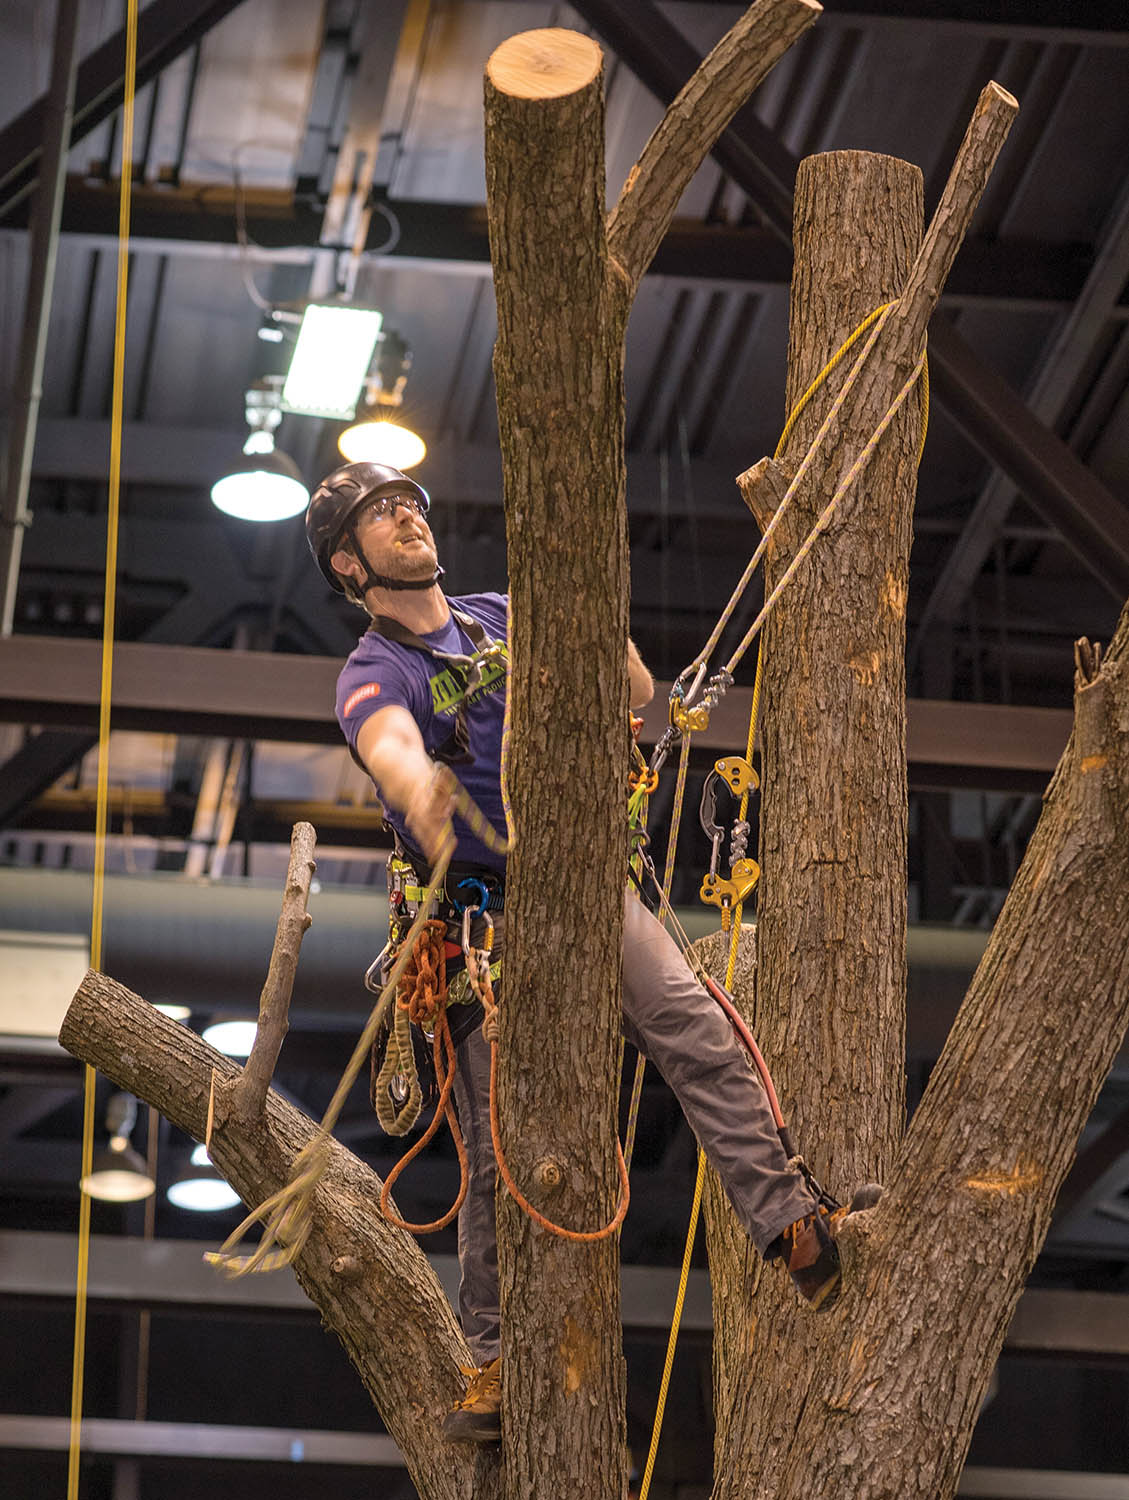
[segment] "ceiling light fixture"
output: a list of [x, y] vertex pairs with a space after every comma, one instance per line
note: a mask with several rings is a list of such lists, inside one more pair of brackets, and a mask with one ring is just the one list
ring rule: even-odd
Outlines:
[[126, 1093], [114, 1093], [107, 1103], [106, 1126], [110, 1133], [109, 1143], [94, 1153], [91, 1172], [80, 1180], [80, 1189], [89, 1196], [102, 1201], [122, 1203], [144, 1200], [154, 1192], [156, 1185], [139, 1153], [130, 1146], [129, 1137], [136, 1123], [138, 1102]]
[[347, 421], [354, 416], [370, 367], [383, 321], [380, 311], [344, 304], [310, 304], [305, 308], [282, 392], [282, 406], [285, 411]]
[[309, 499], [309, 493], [293, 460], [275, 446], [275, 432], [282, 418], [277, 382], [263, 381], [250, 388], [245, 394], [245, 416], [250, 430], [241, 455], [229, 472], [213, 484], [210, 497], [219, 510], [238, 519], [265, 522], [286, 519], [304, 511]]
[[421, 463], [427, 452], [426, 443], [411, 429], [393, 418], [402, 406], [404, 390], [412, 362], [410, 345], [396, 332], [389, 329], [381, 334], [373, 366], [366, 384], [365, 401], [359, 412], [360, 420], [340, 434], [338, 445], [343, 456], [350, 462], [371, 462], [383, 464], [405, 471]]
[[390, 466], [403, 472], [417, 465], [425, 456], [427, 451], [425, 442], [412, 430], [382, 417], [358, 423], [346, 429], [338, 440], [339, 451], [350, 462], [372, 462]]
[[237, 1194], [211, 1165], [196, 1165], [179, 1175], [169, 1186], [166, 1193], [168, 1199], [176, 1208], [196, 1212], [219, 1212], [236, 1206], [240, 1201]]
[[213, 1023], [202, 1032], [203, 1039], [218, 1050], [231, 1057], [244, 1058], [248, 1057], [254, 1042], [257, 1030], [257, 1023], [249, 1020], [226, 1020]]

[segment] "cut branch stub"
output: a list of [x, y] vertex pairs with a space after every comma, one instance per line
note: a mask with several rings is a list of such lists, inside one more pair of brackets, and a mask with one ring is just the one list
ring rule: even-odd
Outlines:
[[262, 1113], [267, 1093], [288, 1028], [288, 1013], [302, 940], [311, 923], [307, 906], [315, 864], [316, 833], [308, 822], [300, 822], [293, 827], [289, 865], [281, 910], [267, 976], [261, 993], [257, 1031], [250, 1055], [241, 1074], [231, 1086], [230, 1110], [247, 1123]]
[[1015, 98], [994, 81], [982, 90], [937, 208], [931, 220], [887, 331], [894, 332], [896, 350], [902, 359], [915, 360], [928, 323], [958, 251], [1019, 107]]
[[490, 57], [486, 71], [487, 79], [499, 93], [514, 99], [541, 101], [572, 95], [586, 88], [598, 79], [602, 70], [602, 52], [591, 38], [555, 27], [524, 32], [503, 42]]

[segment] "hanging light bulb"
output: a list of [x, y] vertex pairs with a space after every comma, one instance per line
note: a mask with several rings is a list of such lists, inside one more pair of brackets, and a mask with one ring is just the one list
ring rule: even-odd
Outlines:
[[209, 1163], [192, 1165], [169, 1185], [166, 1196], [173, 1205], [179, 1208], [196, 1212], [219, 1212], [235, 1206], [240, 1201], [238, 1195]]
[[349, 462], [373, 462], [388, 465], [403, 472], [420, 463], [426, 454], [426, 443], [409, 428], [382, 418], [360, 422], [346, 429], [338, 440], [339, 450]]
[[81, 1179], [79, 1188], [89, 1196], [102, 1201], [123, 1203], [143, 1200], [154, 1192], [156, 1185], [139, 1153], [130, 1146], [129, 1137], [136, 1123], [137, 1103], [133, 1097], [124, 1093], [114, 1093], [107, 1104], [106, 1125], [110, 1133], [109, 1143], [94, 1153], [91, 1172]]
[[382, 331], [377, 347], [372, 369], [366, 382], [365, 399], [358, 413], [361, 419], [342, 433], [337, 442], [341, 453], [349, 462], [375, 462], [405, 471], [420, 463], [427, 453], [426, 444], [412, 429], [393, 419], [402, 408], [405, 388], [412, 363], [412, 350], [400, 333], [390, 329]]
[[245, 395], [245, 414], [250, 430], [240, 457], [228, 472], [211, 487], [211, 499], [219, 510], [238, 519], [265, 522], [286, 519], [304, 511], [309, 499], [309, 493], [293, 460], [275, 446], [274, 434], [281, 420], [282, 414], [276, 382], [265, 381], [253, 386]]

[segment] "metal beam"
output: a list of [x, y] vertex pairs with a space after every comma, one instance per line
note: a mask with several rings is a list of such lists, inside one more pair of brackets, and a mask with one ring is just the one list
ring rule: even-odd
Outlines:
[[1054, 1212], [1055, 1227], [1061, 1226], [1077, 1210], [1092, 1206], [1097, 1199], [1108, 1193], [1120, 1192], [1129, 1180], [1129, 1106], [1110, 1120], [1094, 1141], [1078, 1154], [1059, 1193]]
[[[1122, 0], [839, 0], [820, 22], [821, 26], [866, 26], [872, 22], [985, 31], [1015, 39], [1055, 40], [1061, 37], [1078, 45], [1100, 44], [1129, 46], [1129, 24]], [[687, 5], [707, 5], [716, 9], [715, 0], [683, 0]]]
[[[935, 316], [930, 326], [929, 343], [934, 390], [973, 444], [1017, 484], [1034, 507], [1056, 526], [1098, 579], [1123, 598], [1129, 591], [1129, 512], [1054, 434], [1038, 423], [1006, 381], [987, 366], [944, 319]], [[669, 105], [701, 61], [699, 53], [655, 5], [641, 0], [629, 8], [610, 0], [573, 0], [575, 10], [600, 34], [662, 104]], [[771, 227], [790, 243], [797, 160], [747, 104], [722, 134], [711, 155], [761, 210]]]
[[[222, 1461], [241, 1460], [261, 1462], [403, 1468], [403, 1460], [395, 1441], [387, 1435], [298, 1429], [86, 1418], [81, 1425], [81, 1444], [84, 1457], [128, 1456]], [[0, 1450], [67, 1451], [70, 1439], [70, 1420], [60, 1417], [0, 1415]]]
[[[1039, 373], [1026, 399], [1033, 417], [1055, 429], [1125, 288], [1129, 272], [1129, 185], [1125, 186], [1106, 227], [1091, 271], [1067, 318], [1047, 346]], [[1018, 492], [1008, 477], [996, 471], [982, 491], [928, 599], [918, 629], [918, 637], [932, 619], [953, 622], [995, 542]]]
[[[153, 0], [139, 12], [136, 85], [142, 88], [240, 4], [242, 0]], [[120, 108], [123, 99], [126, 40], [124, 28], [112, 36], [78, 65], [73, 120], [69, 138], [71, 148]], [[31, 193], [37, 181], [45, 132], [48, 99], [42, 95], [0, 131], [0, 222]]]
[[[945, 288], [948, 303], [983, 302], [1040, 306], [1072, 303], [1080, 294], [1093, 260], [1089, 247], [1079, 243], [1057, 244], [1028, 239], [971, 239], [966, 242]], [[778, 234], [764, 228], [706, 224], [675, 219], [648, 273], [699, 282], [786, 285], [791, 275], [791, 252]], [[144, 254], [148, 242], [172, 254], [238, 252], [234, 200], [226, 186], [197, 183], [159, 189], [137, 185], [131, 201], [131, 249]], [[462, 268], [489, 275], [488, 236], [484, 209], [479, 205], [395, 199], [384, 204], [399, 228], [396, 244], [378, 257], [390, 265], [408, 262], [439, 269]], [[247, 227], [257, 260], [283, 259], [290, 263], [319, 246], [322, 220], [318, 204], [293, 199], [289, 193], [248, 194]], [[61, 227], [64, 234], [108, 242], [116, 236], [117, 196], [114, 183], [98, 184], [73, 176], [68, 182]], [[388, 238], [388, 223], [378, 215], [365, 247], [373, 255]], [[20, 228], [24, 218], [17, 212], [8, 218], [9, 227]], [[1129, 316], [1129, 303], [1121, 302], [1114, 315]]]
[[[290, 1275], [228, 1281], [204, 1265], [197, 1241], [153, 1240], [95, 1234], [91, 1241], [89, 1296], [95, 1303], [224, 1310], [240, 1309], [317, 1312]], [[1129, 1358], [1129, 1297], [1114, 1293], [1029, 1289], [1021, 1297], [1004, 1345], [1010, 1351]], [[72, 1297], [74, 1288], [75, 1238], [66, 1234], [0, 1230], [0, 1297]], [[667, 1328], [679, 1277], [676, 1268], [624, 1266], [621, 1272], [624, 1329], [640, 1331]], [[708, 1272], [691, 1271], [682, 1325], [688, 1332], [707, 1333], [713, 1328]], [[456, 1295], [459, 1270], [455, 1256], [430, 1256], [430, 1262], [448, 1296]]]
[[23, 746], [0, 767], [0, 827], [8, 827], [61, 776], [65, 774], [98, 741], [94, 731], [78, 731], [66, 729], [43, 730], [30, 736]]
[[18, 369], [14, 385], [0, 534], [0, 635], [11, 634], [24, 531], [30, 520], [27, 503], [54, 282], [66, 167], [66, 150], [71, 131], [75, 87], [79, 0], [59, 0], [55, 23], [50, 82], [44, 102], [43, 168], [32, 205], [28, 271]]
[[[121, 642], [115, 650], [114, 721], [118, 727], [339, 745], [339, 731], [331, 710], [340, 663], [333, 658]], [[908, 702], [908, 759], [932, 765], [1050, 772], [1058, 762], [1073, 720], [1069, 710], [913, 699]], [[0, 641], [0, 721], [83, 724], [95, 723], [99, 703], [101, 650], [97, 641], [23, 635]], [[695, 737], [702, 748], [729, 747], [741, 741], [746, 729], [751, 689], [734, 687], [713, 713], [709, 729]], [[644, 712], [643, 740], [651, 744], [664, 727], [668, 684], [659, 683], [654, 700]]]

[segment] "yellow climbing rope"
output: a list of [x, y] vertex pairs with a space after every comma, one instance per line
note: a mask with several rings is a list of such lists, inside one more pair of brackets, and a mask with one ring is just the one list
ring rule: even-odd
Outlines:
[[[119, 516], [130, 213], [130, 193], [137, 48], [138, 0], [127, 0], [125, 53], [116, 305], [112, 394], [107, 540], [104, 593], [90, 962], [93, 969], [101, 968], [109, 771], [109, 749]], [[77, 1500], [79, 1487], [90, 1239], [91, 1198], [84, 1190], [80, 1195], [68, 1463], [67, 1500]], [[96, 1071], [88, 1064], [84, 1069], [83, 1131], [80, 1179], [85, 1179], [92, 1170], [96, 1082]]]

